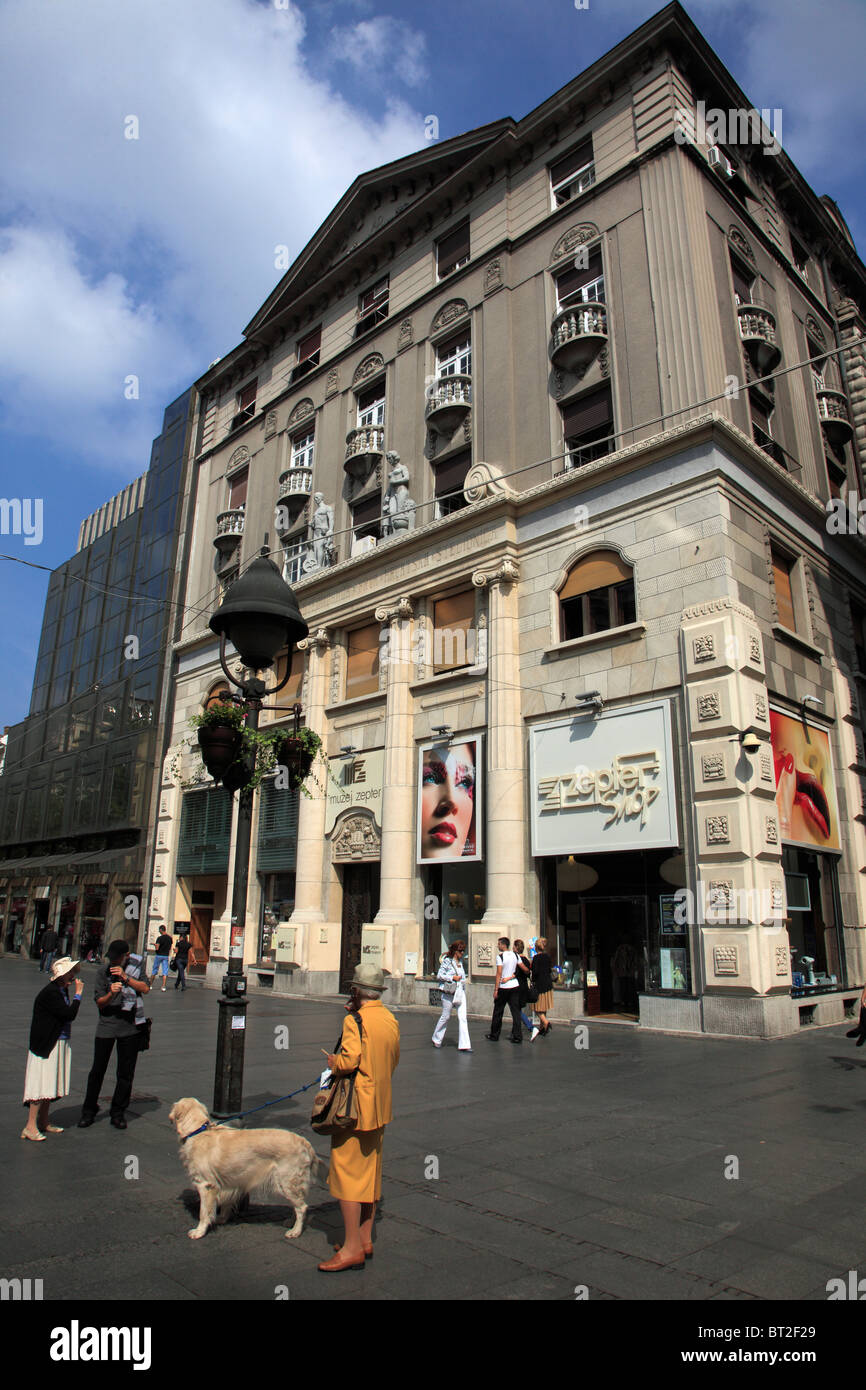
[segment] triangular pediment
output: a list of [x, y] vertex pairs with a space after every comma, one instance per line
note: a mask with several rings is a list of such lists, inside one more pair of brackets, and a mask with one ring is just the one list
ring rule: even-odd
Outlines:
[[513, 127], [513, 122], [506, 118], [447, 141], [430, 145], [401, 159], [362, 174], [356, 179], [308, 243], [244, 331], [244, 337], [254, 336], [282, 315], [289, 306], [360, 248], [395, 229], [407, 212], [421, 204], [430, 193]]

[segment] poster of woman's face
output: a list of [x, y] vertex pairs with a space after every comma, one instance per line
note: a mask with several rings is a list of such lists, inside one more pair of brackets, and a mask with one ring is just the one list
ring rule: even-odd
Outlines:
[[814, 848], [840, 850], [839, 820], [828, 733], [824, 730], [776, 710], [770, 709], [771, 735], [776, 785], [776, 802], [782, 841]]
[[432, 743], [419, 749], [418, 812], [418, 862], [451, 861], [476, 861], [481, 859], [481, 807], [480, 800], [482, 736], [474, 735], [464, 741]]

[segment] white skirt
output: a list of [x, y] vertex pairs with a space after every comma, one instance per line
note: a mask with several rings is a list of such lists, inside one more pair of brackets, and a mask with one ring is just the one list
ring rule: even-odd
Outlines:
[[28, 1050], [23, 1103], [59, 1099], [69, 1094], [71, 1073], [71, 1048], [68, 1040], [59, 1040], [47, 1058], [38, 1057]]

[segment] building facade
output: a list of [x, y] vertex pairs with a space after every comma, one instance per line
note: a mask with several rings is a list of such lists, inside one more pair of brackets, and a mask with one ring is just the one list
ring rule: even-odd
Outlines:
[[[489, 996], [498, 937], [549, 940], [562, 1013], [623, 1016], [672, 1030], [776, 1035], [850, 1013], [864, 975], [863, 683], [866, 679], [866, 569], [862, 539], [830, 521], [861, 488], [866, 428], [865, 273], [838, 209], [808, 187], [682, 9], [671, 5], [519, 123], [507, 118], [359, 177], [245, 330], [243, 342], [197, 382], [196, 493], [184, 603], [194, 617], [176, 647], [174, 744], [224, 681], [206, 618], [264, 543], [294, 589], [311, 635], [291, 657], [290, 680], [266, 719], [284, 720], [295, 698], [328, 750], [301, 797], [266, 782], [257, 801], [244, 953], [253, 987], [332, 994], [360, 959], [382, 962], [397, 1001], [427, 1003], [441, 952], [457, 936], [468, 940], [475, 1006]], [[233, 798], [221, 787], [183, 787], [165, 759], [147, 932], [186, 920], [213, 984], [223, 972], [231, 924]], [[730, 116], [730, 129], [700, 119], [708, 107]]]
[[110, 940], [119, 936], [138, 941], [154, 766], [161, 761], [164, 650], [174, 634], [172, 595], [176, 579], [180, 523], [189, 440], [191, 392], [187, 391], [165, 410], [162, 433], [154, 442], [149, 470], [81, 523], [77, 553], [50, 575], [29, 716], [9, 731], [6, 761], [0, 787], [0, 915], [3, 950], [38, 957], [42, 934], [50, 924], [61, 936], [61, 949], [78, 957], [98, 958]]

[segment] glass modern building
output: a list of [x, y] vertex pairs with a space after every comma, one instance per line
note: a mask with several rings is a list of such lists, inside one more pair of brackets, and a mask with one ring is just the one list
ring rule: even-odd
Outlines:
[[99, 955], [101, 946], [117, 934], [137, 939], [153, 765], [157, 757], [163, 652], [170, 635], [192, 396], [188, 390], [165, 410], [162, 432], [154, 442], [149, 469], [82, 523], [76, 554], [53, 572], [48, 587], [29, 716], [9, 729], [6, 761], [0, 791], [0, 940], [3, 950], [39, 954], [42, 933], [51, 924], [61, 935], [60, 949], [78, 956]]

